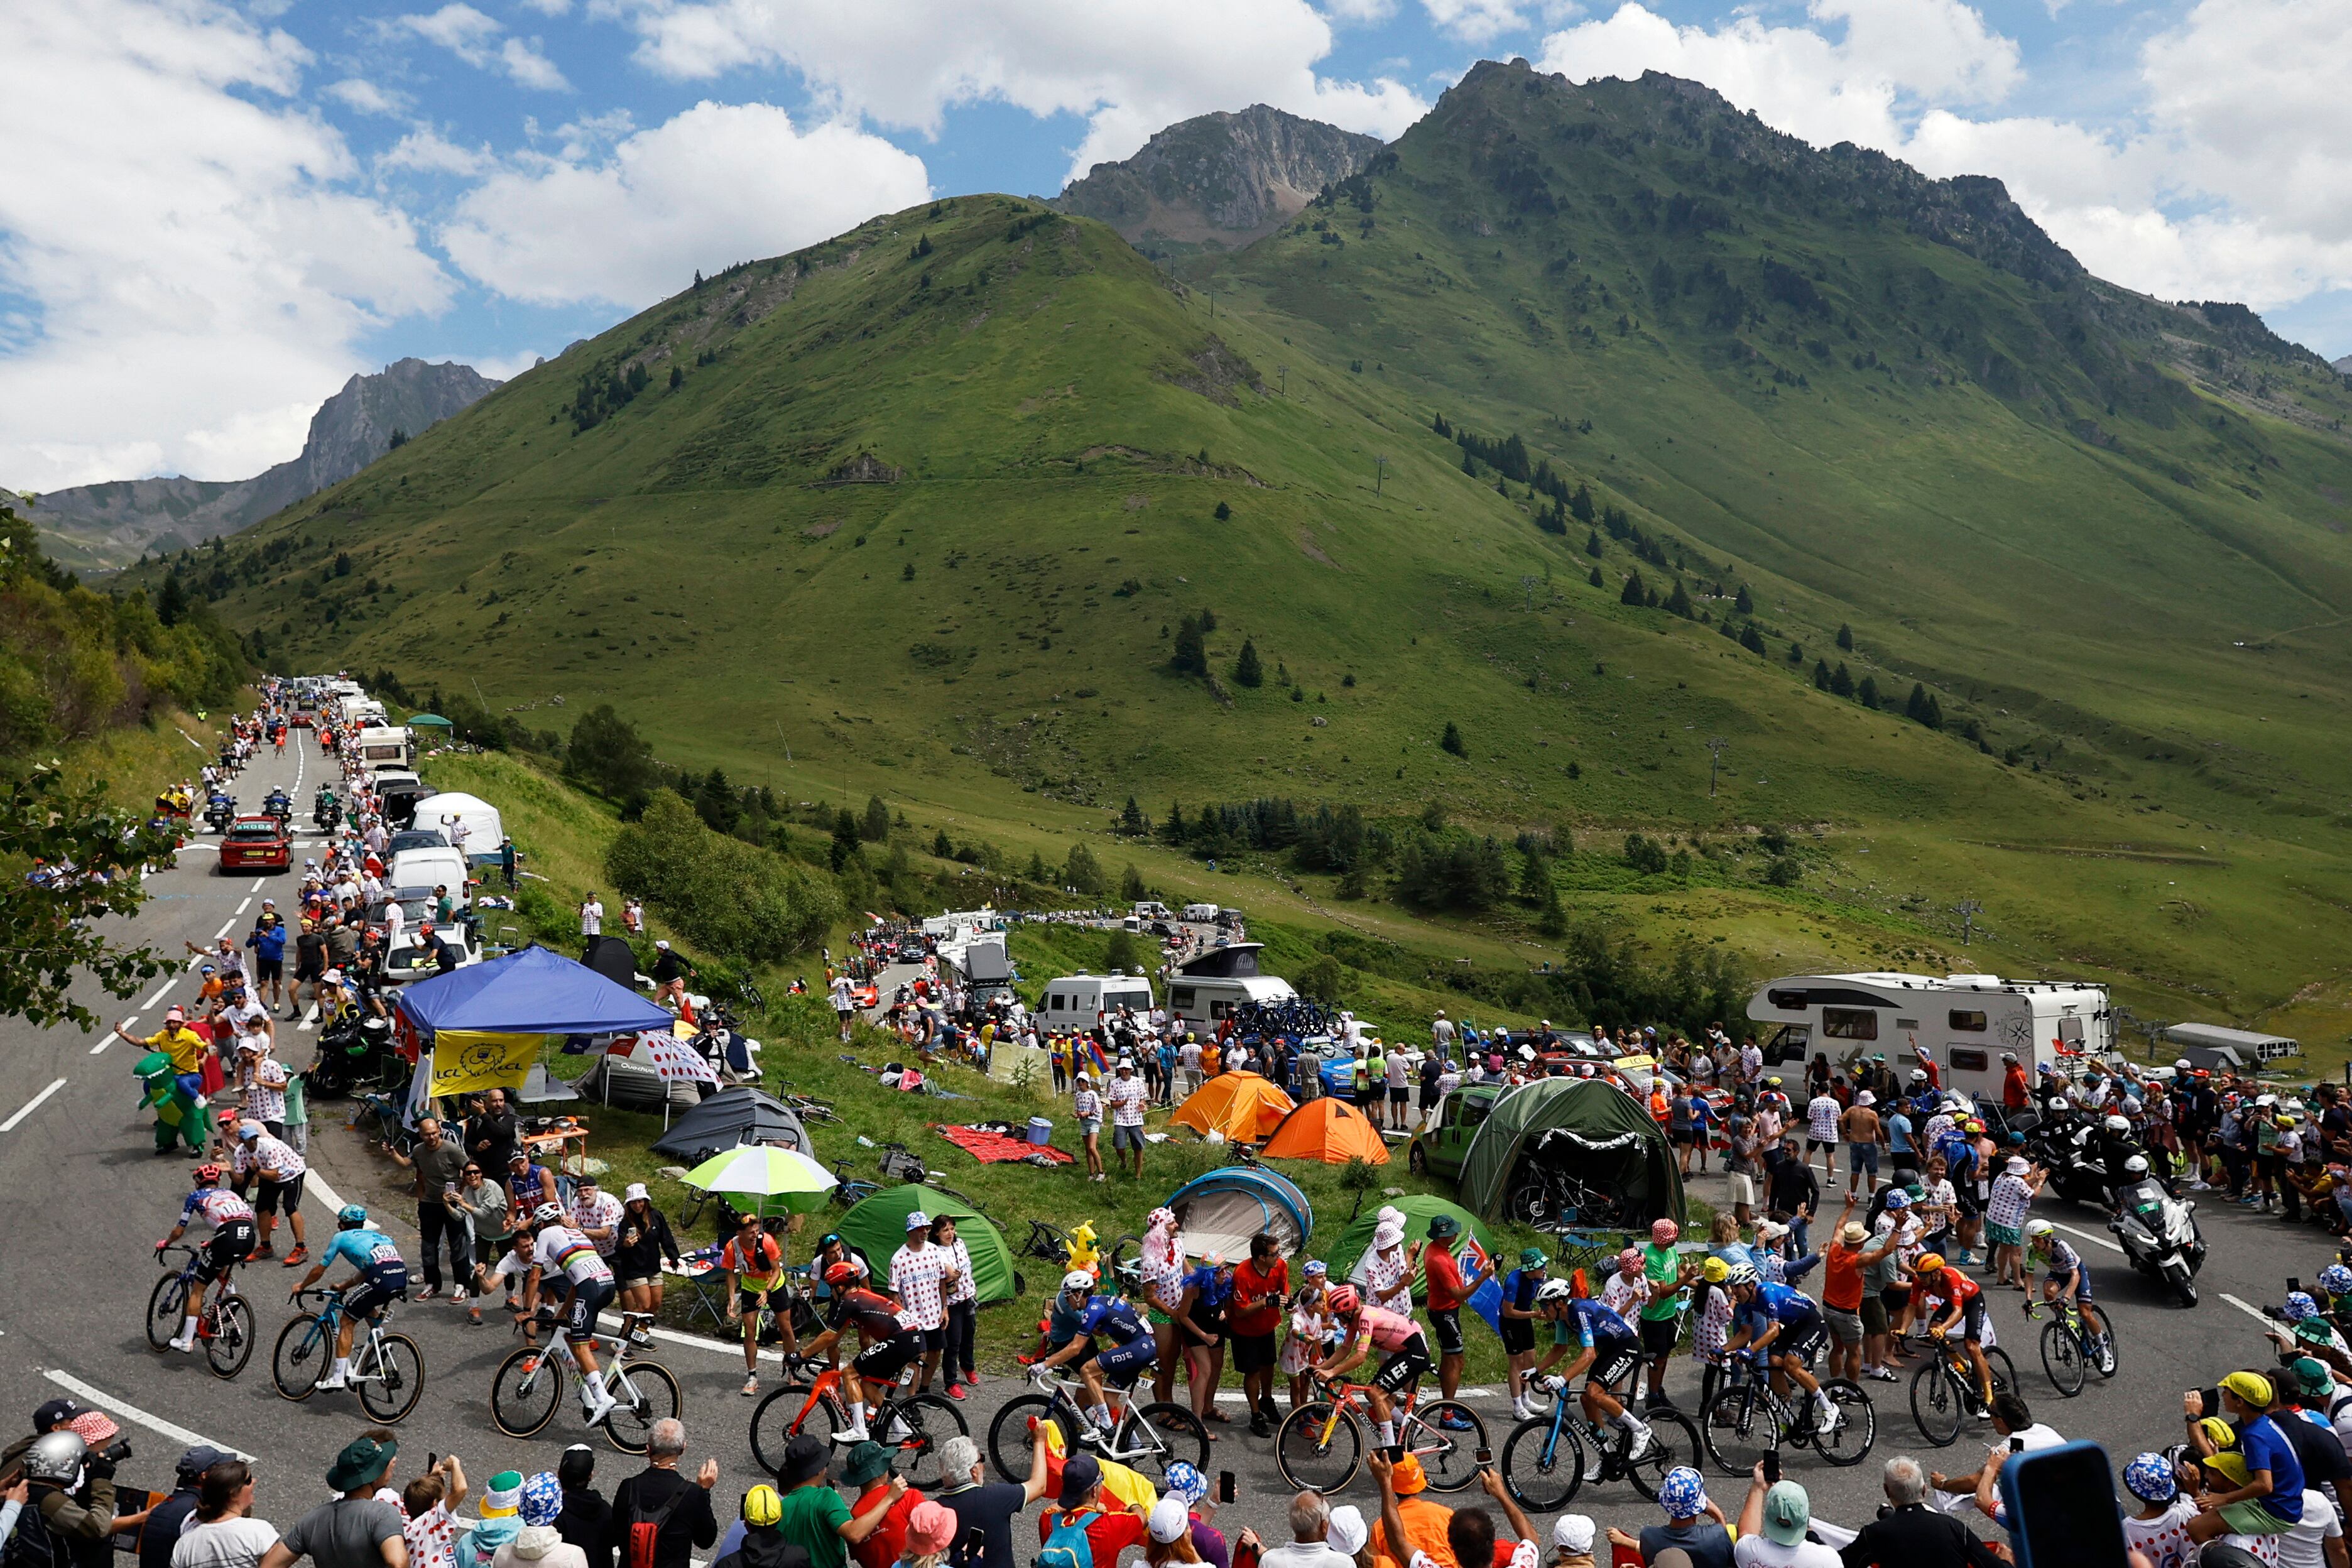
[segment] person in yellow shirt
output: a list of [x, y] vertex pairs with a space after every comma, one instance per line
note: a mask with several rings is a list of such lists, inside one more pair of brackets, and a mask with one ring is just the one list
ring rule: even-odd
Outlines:
[[166, 1012], [163, 1027], [150, 1037], [134, 1037], [119, 1022], [113, 1032], [126, 1042], [167, 1055], [181, 1086], [194, 1099], [204, 1099], [201, 1086], [204, 1059], [211, 1046], [207, 1038], [187, 1026], [183, 1009], [176, 1005]]

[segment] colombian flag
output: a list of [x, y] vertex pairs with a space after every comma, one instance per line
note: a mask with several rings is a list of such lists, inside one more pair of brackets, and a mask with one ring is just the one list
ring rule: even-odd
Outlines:
[[1097, 1077], [1108, 1077], [1110, 1064], [1101, 1042], [1091, 1034], [1079, 1037], [1078, 1044], [1083, 1062], [1090, 1063]]

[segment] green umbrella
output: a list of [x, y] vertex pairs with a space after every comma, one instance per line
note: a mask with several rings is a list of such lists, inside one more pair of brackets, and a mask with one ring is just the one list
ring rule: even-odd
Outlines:
[[794, 1150], [766, 1144], [748, 1144], [730, 1149], [706, 1161], [684, 1176], [687, 1184], [709, 1192], [751, 1197], [755, 1202], [735, 1206], [766, 1215], [791, 1212], [809, 1212], [823, 1207], [837, 1179], [814, 1161]]

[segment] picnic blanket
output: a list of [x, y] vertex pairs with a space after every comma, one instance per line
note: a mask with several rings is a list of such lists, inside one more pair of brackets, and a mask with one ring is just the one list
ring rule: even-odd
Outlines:
[[1026, 1162], [1045, 1166], [1072, 1162], [1073, 1154], [1053, 1147], [1030, 1144], [1024, 1136], [1014, 1136], [1008, 1123], [961, 1125], [934, 1125], [935, 1131], [983, 1163]]

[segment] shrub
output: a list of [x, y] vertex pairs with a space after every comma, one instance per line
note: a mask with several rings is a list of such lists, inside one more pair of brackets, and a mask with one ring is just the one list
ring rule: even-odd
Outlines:
[[772, 962], [814, 946], [842, 912], [839, 890], [807, 869], [772, 853], [710, 830], [684, 798], [667, 788], [655, 793], [639, 821], [621, 828], [607, 852], [605, 870], [618, 889], [651, 902], [688, 940], [714, 953], [751, 963]]

